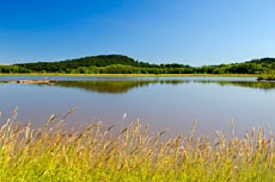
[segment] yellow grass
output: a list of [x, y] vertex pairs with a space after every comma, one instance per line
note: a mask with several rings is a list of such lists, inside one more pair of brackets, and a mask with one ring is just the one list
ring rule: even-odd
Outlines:
[[20, 74], [13, 74], [15, 73], [10, 74], [6, 74], [0, 73], [0, 76], [81, 76], [100, 77], [142, 77], [194, 77], [192, 76], [197, 77], [257, 77], [261, 75], [249, 74], [70, 74], [52, 73], [48, 73], [44, 74], [40, 73]]
[[16, 122], [16, 109], [13, 117], [0, 126], [0, 181], [158, 181], [249, 181], [275, 181], [274, 137], [271, 131], [266, 138], [264, 128], [253, 129], [251, 133], [245, 132], [243, 138], [235, 137], [232, 128], [232, 137], [227, 138], [224, 133], [218, 131], [216, 137], [211, 140], [206, 136], [194, 137], [196, 122], [190, 132], [171, 139], [162, 139], [165, 131], [155, 134], [148, 133], [148, 125], [143, 126], [138, 120], [127, 126], [107, 126], [101, 123], [93, 123], [87, 126], [76, 129], [64, 129], [64, 121], [73, 111], [58, 120], [56, 116], [52, 115], [42, 128], [34, 129], [30, 123], [24, 126]]

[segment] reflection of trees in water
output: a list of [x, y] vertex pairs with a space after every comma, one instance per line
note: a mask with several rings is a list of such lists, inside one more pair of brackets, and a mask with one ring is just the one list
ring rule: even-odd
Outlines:
[[226, 83], [220, 83], [220, 85], [231, 85], [244, 87], [253, 88], [257, 88], [267, 90], [271, 89], [275, 89], [275, 82], [233, 82], [229, 83], [225, 82]]
[[123, 93], [127, 92], [131, 89], [141, 87], [148, 86], [151, 84], [158, 84], [156, 83], [165, 84], [172, 84], [174, 85], [182, 83], [188, 81], [176, 80], [160, 80], [162, 81], [156, 80], [136, 80], [134, 81], [59, 81], [55, 83], [54, 82], [54, 86], [77, 88], [83, 89], [89, 91], [97, 92], [102, 93]]
[[194, 81], [195, 83], [208, 84], [219, 84], [221, 86], [234, 86], [250, 88], [255, 88], [262, 89], [266, 90], [275, 89], [275, 82], [269, 82], [263, 81], [265, 82], [251, 81], [213, 81], [206, 80], [202, 81]]
[[[151, 84], [166, 84], [175, 85], [191, 83], [206, 84], [217, 84], [221, 86], [234, 86], [239, 87], [254, 88], [266, 90], [270, 90], [275, 89], [275, 81], [247, 81], [213, 80], [172, 80], [174, 79], [168, 80], [158, 79], [156, 80], [111, 80], [113, 81], [107, 80], [97, 80], [89, 81], [85, 80], [73, 81], [58, 81], [53, 84], [30, 84], [28, 85], [51, 86], [55, 86], [75, 88], [83, 89], [89, 91], [97, 92], [102, 93], [124, 93], [132, 89], [140, 87], [148, 86]], [[0, 84], [10, 83], [10, 81], [4, 81], [0, 80]]]
[[273, 89], [275, 89], [275, 82], [268, 82], [246, 81], [224, 81], [202, 80], [192, 80], [194, 81], [186, 80], [132, 80], [122, 81], [124, 80], [116, 81], [106, 81], [100, 80], [102, 81], [59, 81], [53, 84], [52, 86], [75, 88], [83, 89], [87, 91], [102, 93], [125, 93], [132, 89], [157, 84], [163, 84], [175, 85], [191, 83], [206, 84], [217, 84], [221, 86], [230, 86], [243, 87], [255, 89], [255, 88], [260, 89], [268, 90]]

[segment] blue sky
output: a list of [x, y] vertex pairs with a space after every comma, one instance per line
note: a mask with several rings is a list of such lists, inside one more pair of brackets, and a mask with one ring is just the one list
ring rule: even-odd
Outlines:
[[197, 66], [201, 65], [240, 62], [253, 58], [270, 57], [275, 57], [275, 0], [269, 0], [149, 0], [49, 0], [45, 1], [33, 0], [0, 0], [0, 63], [7, 64], [22, 62], [55, 61], [86, 56], [105, 54], [123, 54], [142, 61], [157, 63], [168, 63], [175, 62]]

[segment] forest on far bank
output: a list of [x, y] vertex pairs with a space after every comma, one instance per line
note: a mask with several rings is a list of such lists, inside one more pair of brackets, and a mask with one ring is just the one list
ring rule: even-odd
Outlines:
[[39, 73], [43, 74], [48, 73], [73, 74], [275, 74], [275, 58], [269, 58], [253, 59], [253, 60], [241, 63], [237, 63], [214, 65], [205, 65], [198, 67], [194, 67], [187, 65], [175, 63], [169, 64], [154, 64], [146, 62], [141, 62], [133, 59], [126, 56], [120, 55], [102, 55], [98, 56], [93, 56], [62, 61], [54, 62], [47, 62], [27, 63], [8, 65], [0, 65], [0, 73], [8, 73], [12, 74], [23, 73]]

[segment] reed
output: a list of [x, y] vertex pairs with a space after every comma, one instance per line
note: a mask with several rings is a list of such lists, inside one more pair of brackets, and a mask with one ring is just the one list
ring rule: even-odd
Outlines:
[[274, 137], [271, 128], [266, 138], [266, 130], [261, 127], [253, 129], [251, 133], [246, 132], [243, 138], [234, 137], [234, 123], [232, 123], [232, 137], [228, 138], [224, 133], [218, 131], [215, 139], [210, 139], [206, 136], [194, 137], [196, 123], [191, 131], [185, 135], [169, 139], [163, 139], [164, 131], [154, 135], [148, 132], [148, 125], [142, 126], [138, 120], [126, 126], [121, 127], [107, 126], [99, 122], [75, 129], [64, 129], [64, 120], [74, 111], [69, 112], [66, 116], [58, 121], [56, 116], [52, 115], [44, 126], [36, 129], [29, 123], [23, 126], [16, 122], [16, 109], [13, 117], [0, 127], [0, 181], [275, 181]]

